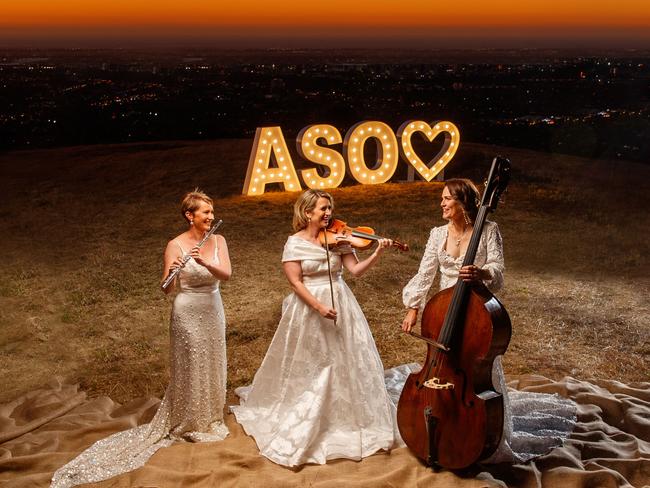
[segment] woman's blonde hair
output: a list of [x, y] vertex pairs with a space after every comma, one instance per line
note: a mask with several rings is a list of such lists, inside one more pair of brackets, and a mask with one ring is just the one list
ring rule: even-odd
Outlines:
[[309, 220], [306, 213], [313, 210], [316, 206], [318, 199], [322, 197], [328, 199], [333, 211], [334, 205], [333, 197], [328, 193], [321, 190], [309, 189], [302, 193], [295, 203], [294, 205], [293, 226], [294, 231], [299, 231], [307, 227]]
[[191, 220], [187, 217], [186, 212], [189, 212], [193, 214], [196, 210], [198, 210], [202, 202], [204, 202], [212, 206], [213, 206], [213, 200], [209, 197], [202, 191], [197, 188], [195, 190], [187, 193], [183, 198], [181, 204], [181, 213], [184, 219], [186, 219], [189, 223]]

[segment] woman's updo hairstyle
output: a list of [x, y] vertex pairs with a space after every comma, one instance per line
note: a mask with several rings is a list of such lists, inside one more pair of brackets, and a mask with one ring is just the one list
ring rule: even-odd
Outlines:
[[296, 232], [306, 228], [310, 219], [306, 214], [315, 208], [319, 198], [322, 197], [328, 199], [333, 210], [334, 206], [333, 197], [325, 191], [313, 189], [309, 189], [302, 193], [294, 205], [293, 224], [293, 228]]
[[192, 220], [187, 217], [186, 212], [193, 213], [201, 207], [201, 203], [205, 202], [211, 206], [213, 206], [213, 200], [204, 193], [200, 189], [196, 188], [195, 190], [187, 193], [183, 198], [181, 204], [181, 214], [189, 223]]
[[465, 212], [470, 224], [474, 224], [480, 203], [480, 195], [478, 190], [474, 183], [471, 180], [462, 178], [458, 178], [454, 179], [450, 179], [445, 182], [445, 186], [449, 191], [452, 197], [460, 203]]

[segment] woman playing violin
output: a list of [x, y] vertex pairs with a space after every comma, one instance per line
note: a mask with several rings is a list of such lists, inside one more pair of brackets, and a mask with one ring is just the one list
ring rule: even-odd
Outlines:
[[284, 271], [293, 291], [284, 299], [282, 316], [273, 340], [251, 386], [237, 390], [242, 404], [231, 408], [247, 433], [255, 438], [261, 454], [279, 464], [293, 466], [309, 463], [322, 463], [335, 458], [360, 459], [381, 450], [389, 450], [400, 442], [395, 419], [395, 407], [388, 395], [384, 382], [383, 367], [367, 322], [353, 294], [342, 278], [343, 266], [355, 277], [360, 276], [376, 263], [391, 240], [380, 239], [374, 253], [360, 262], [349, 244], [339, 245], [328, 253], [319, 241], [319, 234], [330, 222], [334, 201], [327, 192], [307, 189], [294, 204], [293, 226], [296, 231], [286, 242], [282, 259]]

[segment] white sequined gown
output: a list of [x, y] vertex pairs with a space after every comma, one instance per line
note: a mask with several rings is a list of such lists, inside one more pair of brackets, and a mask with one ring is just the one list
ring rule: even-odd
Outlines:
[[[576, 422], [576, 406], [574, 402], [556, 395], [511, 390], [508, 392], [501, 363], [501, 357], [497, 357], [493, 365], [492, 379], [496, 389], [503, 394], [505, 415], [503, 435], [498, 450], [486, 462], [490, 463], [507, 462], [523, 462], [542, 454], [561, 444], [570, 434]], [[440, 291], [456, 284], [460, 268], [464, 259], [464, 254], [455, 259], [446, 253], [448, 225], [432, 228], [417, 274], [416, 274], [403, 289], [403, 302], [406, 307], [423, 310], [427, 300], [428, 293], [438, 272], [440, 273]], [[497, 224], [486, 220], [473, 264], [490, 272], [491, 279], [483, 282], [493, 294], [503, 286], [504, 261], [502, 240]]]
[[[388, 450], [402, 444], [395, 422], [396, 408], [387, 391], [382, 364], [367, 322], [354, 296], [341, 276], [341, 253], [353, 251], [349, 248], [330, 253], [335, 306], [337, 313], [337, 322], [323, 318], [293, 292], [284, 299], [282, 316], [273, 339], [251, 386], [237, 389], [241, 403], [231, 408], [246, 432], [254, 438], [262, 455], [279, 464], [293, 466], [309, 463], [322, 464], [331, 459], [342, 458], [358, 460], [381, 450]], [[329, 304], [331, 300], [325, 249], [296, 236], [289, 236], [284, 249], [282, 261], [300, 261], [305, 286], [322, 303]]]
[[[65, 488], [79, 484], [100, 481], [141, 467], [157, 450], [179, 440], [202, 442], [223, 440], [229, 433], [223, 421], [223, 409], [225, 402], [226, 379], [225, 317], [219, 289], [219, 281], [204, 267], [190, 259], [184, 269], [179, 273], [180, 289], [173, 302], [170, 325], [170, 382], [156, 414], [150, 423], [112, 435], [97, 442], [55, 473], [52, 482], [52, 488]], [[216, 248], [214, 258], [218, 262]]]

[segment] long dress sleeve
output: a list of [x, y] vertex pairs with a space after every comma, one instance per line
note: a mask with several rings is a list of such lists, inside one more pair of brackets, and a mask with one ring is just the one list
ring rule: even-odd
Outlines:
[[501, 289], [504, 283], [504, 270], [505, 270], [502, 238], [497, 224], [493, 222], [488, 222], [485, 229], [486, 233], [485, 235], [487, 250], [486, 263], [481, 267], [489, 271], [491, 278], [488, 280], [484, 280], [484, 283], [493, 294]]
[[437, 227], [432, 229], [426, 245], [424, 254], [417, 273], [408, 283], [403, 289], [402, 296], [405, 307], [412, 308], [423, 309], [426, 303], [426, 298], [437, 272], [439, 265], [438, 249], [439, 245], [440, 228]]

